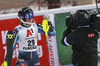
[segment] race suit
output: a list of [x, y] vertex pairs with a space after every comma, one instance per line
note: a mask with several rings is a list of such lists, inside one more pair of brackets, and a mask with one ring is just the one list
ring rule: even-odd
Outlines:
[[[16, 26], [13, 32], [14, 32], [14, 38], [15, 36], [14, 40], [13, 49], [13, 52], [16, 46], [17, 42], [19, 43], [19, 55], [17, 61], [16, 66], [22, 66], [20, 65], [27, 66], [40, 66], [39, 57], [38, 58], [37, 44], [37, 34], [40, 33], [45, 34], [45, 33], [42, 26], [39, 24], [32, 24], [28, 27], [22, 24], [23, 25], [20, 25]], [[55, 29], [51, 24], [51, 27], [49, 27], [49, 31], [46, 33], [50, 36], [54, 36], [56, 34]]]
[[72, 56], [71, 60], [72, 58], [72, 64], [76, 66], [97, 66], [97, 60], [98, 62], [97, 57], [97, 41], [99, 37], [98, 33], [96, 32], [98, 31], [96, 31], [90, 27], [80, 27], [82, 28], [78, 28], [72, 31], [73, 32], [69, 31], [69, 32], [66, 30], [64, 31], [63, 36], [61, 41], [63, 45], [69, 46], [72, 45], [72, 49], [73, 51]]

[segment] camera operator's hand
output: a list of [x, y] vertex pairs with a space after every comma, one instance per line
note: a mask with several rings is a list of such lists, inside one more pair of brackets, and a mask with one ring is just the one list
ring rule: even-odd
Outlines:
[[94, 10], [90, 10], [90, 16], [91, 16], [95, 15], [99, 13], [97, 9], [92, 9]]
[[66, 36], [70, 34], [72, 29], [73, 23], [72, 19], [71, 18], [67, 24], [67, 28], [63, 33], [63, 37]]
[[71, 30], [73, 25], [73, 21], [70, 21], [68, 24], [67, 30]]
[[95, 18], [97, 17], [97, 13], [98, 15], [99, 13], [97, 9], [93, 10], [88, 11], [90, 12], [90, 17], [91, 25], [92, 25], [94, 21], [95, 23]]
[[71, 29], [72, 29], [73, 25], [73, 20], [72, 16], [67, 16], [66, 19], [66, 25], [68, 30]]

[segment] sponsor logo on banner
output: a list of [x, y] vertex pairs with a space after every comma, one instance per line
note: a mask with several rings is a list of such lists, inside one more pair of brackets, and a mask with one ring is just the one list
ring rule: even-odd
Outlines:
[[49, 48], [49, 54], [50, 62], [50, 66], [55, 66], [54, 57], [53, 48], [52, 44], [52, 40], [51, 36], [48, 36], [48, 40]]

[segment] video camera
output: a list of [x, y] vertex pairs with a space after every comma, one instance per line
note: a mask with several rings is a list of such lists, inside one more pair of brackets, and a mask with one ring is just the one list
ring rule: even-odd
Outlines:
[[77, 10], [75, 11], [70, 13], [70, 16], [67, 16], [66, 19], [66, 26], [68, 27], [70, 24], [71, 22], [72, 27], [70, 28], [74, 30], [75, 29], [79, 26], [83, 26], [88, 25], [92, 28], [98, 31], [99, 33], [100, 31], [100, 15], [98, 11], [96, 10]]
[[100, 14], [97, 10], [93, 10], [93, 12], [90, 11], [91, 15], [90, 13], [91, 18], [90, 16], [91, 23], [91, 27], [99, 32], [100, 32]]

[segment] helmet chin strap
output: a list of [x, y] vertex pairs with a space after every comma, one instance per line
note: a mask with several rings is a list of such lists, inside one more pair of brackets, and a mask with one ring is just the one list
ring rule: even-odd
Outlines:
[[34, 20], [33, 19], [34, 23], [33, 22], [29, 23], [25, 21], [24, 22], [21, 18], [20, 20], [21, 22], [27, 24], [36, 24], [36, 21]]
[[34, 23], [33, 22], [29, 23], [25, 21], [24, 21], [18, 17], [18, 18], [22, 23], [29, 24], [36, 24], [36, 21], [34, 20], [33, 19]]

